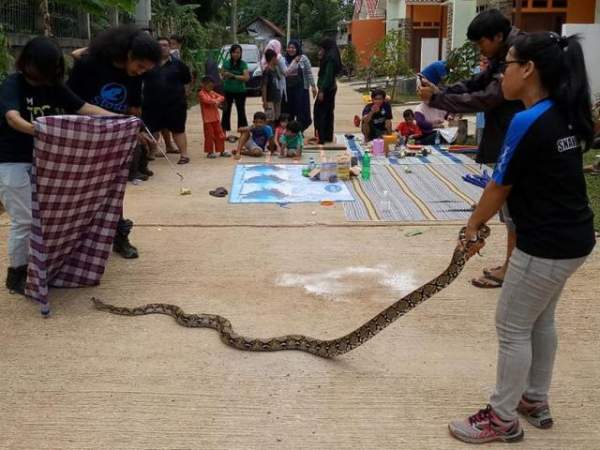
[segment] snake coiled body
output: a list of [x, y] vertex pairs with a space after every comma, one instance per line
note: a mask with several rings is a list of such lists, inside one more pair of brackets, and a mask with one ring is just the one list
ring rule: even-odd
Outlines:
[[482, 226], [478, 231], [476, 240], [466, 241], [464, 227], [459, 234], [459, 242], [454, 252], [449, 266], [437, 277], [403, 297], [358, 328], [342, 337], [329, 340], [322, 340], [302, 335], [288, 335], [266, 339], [252, 338], [239, 335], [234, 331], [231, 322], [223, 316], [208, 314], [187, 314], [179, 306], [163, 303], [155, 303], [132, 308], [109, 305], [96, 298], [91, 299], [97, 309], [115, 314], [130, 316], [153, 314], [163, 314], [171, 316], [182, 326], [196, 328], [211, 328], [217, 330], [223, 343], [240, 350], [265, 352], [270, 351], [293, 350], [302, 351], [326, 358], [342, 355], [360, 346], [411, 310], [449, 285], [460, 274], [473, 249], [481, 248], [490, 233], [488, 226]]

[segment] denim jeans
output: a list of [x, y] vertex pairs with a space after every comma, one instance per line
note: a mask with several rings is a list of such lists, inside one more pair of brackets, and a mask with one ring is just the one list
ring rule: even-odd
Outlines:
[[557, 337], [554, 318], [557, 304], [564, 286], [569, 277], [582, 265], [586, 258], [566, 259], [555, 260], [535, 257], [516, 249], [510, 259], [496, 311], [496, 326], [499, 343], [496, 388], [489, 402], [494, 410], [504, 420], [514, 420], [517, 416], [516, 408], [522, 395], [526, 395], [528, 399], [536, 401], [547, 401], [551, 381], [557, 345]]
[[0, 199], [10, 218], [11, 223], [8, 244], [9, 261], [11, 267], [19, 267], [27, 264], [29, 252], [29, 240], [32, 220], [31, 191], [31, 182], [30, 178], [31, 170], [31, 163], [0, 163]]

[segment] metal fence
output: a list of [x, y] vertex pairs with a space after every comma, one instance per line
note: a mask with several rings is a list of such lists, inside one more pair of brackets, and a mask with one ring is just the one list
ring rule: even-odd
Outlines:
[[50, 22], [53, 35], [57, 37], [66, 38], [80, 38], [84, 39], [88, 37], [86, 21], [86, 14], [78, 11], [76, 8], [69, 7], [62, 4], [58, 4], [50, 0], [49, 4]]
[[33, 0], [3, 0], [0, 3], [0, 24], [2, 24], [5, 32], [14, 33], [19, 33], [32, 34], [36, 33], [36, 12], [35, 5]]
[[[0, 22], [7, 33], [38, 34], [42, 32], [42, 22], [40, 12], [38, 8], [36, 0], [0, 0]], [[74, 8], [61, 3], [49, 0], [48, 5], [50, 16], [50, 24], [53, 35], [59, 38], [87, 38], [87, 29], [86, 14]]]

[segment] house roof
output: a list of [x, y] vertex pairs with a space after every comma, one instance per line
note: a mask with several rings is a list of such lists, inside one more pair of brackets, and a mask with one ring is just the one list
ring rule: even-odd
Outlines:
[[276, 36], [281, 37], [285, 36], [285, 32], [280, 28], [272, 22], [262, 16], [258, 16], [246, 25], [242, 27], [242, 30], [245, 31], [254, 23], [258, 21], [262, 22], [263, 24], [274, 32]]

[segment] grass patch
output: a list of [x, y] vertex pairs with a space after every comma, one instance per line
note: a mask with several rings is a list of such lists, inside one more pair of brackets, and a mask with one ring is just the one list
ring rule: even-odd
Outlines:
[[[585, 178], [586, 178], [589, 201], [595, 215], [594, 222], [594, 226], [597, 231], [600, 231], [600, 175], [592, 175], [586, 174]], [[592, 164], [597, 161], [596, 155], [600, 155], [600, 151], [593, 149], [584, 154], [584, 165]]]

